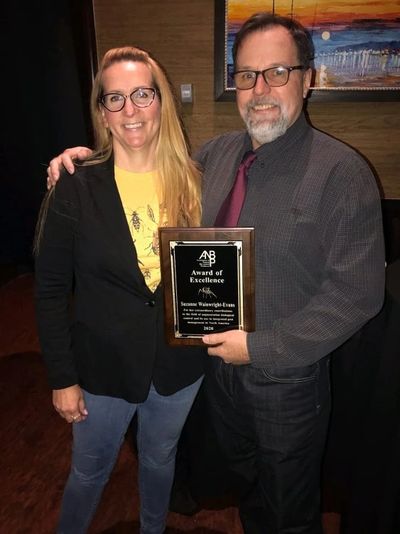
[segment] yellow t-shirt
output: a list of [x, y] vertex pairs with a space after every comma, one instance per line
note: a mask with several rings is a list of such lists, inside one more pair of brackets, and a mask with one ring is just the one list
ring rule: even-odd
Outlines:
[[[123, 207], [137, 254], [139, 267], [150, 290], [154, 292], [161, 281], [160, 269], [158, 229], [160, 223], [161, 213], [155, 185], [156, 171], [138, 173], [127, 171], [115, 166], [115, 178]], [[167, 224], [163, 220], [163, 225]]]

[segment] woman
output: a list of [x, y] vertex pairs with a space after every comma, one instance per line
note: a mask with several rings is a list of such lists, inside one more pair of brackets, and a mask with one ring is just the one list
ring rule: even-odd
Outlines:
[[126, 47], [109, 50], [104, 56], [94, 83], [91, 106], [93, 126], [96, 137], [96, 150], [87, 160], [81, 161], [73, 177], [62, 177], [45, 201], [38, 224], [36, 274], [36, 297], [39, 332], [43, 355], [47, 364], [55, 409], [68, 422], [73, 422], [73, 451], [71, 471], [64, 492], [58, 532], [74, 534], [86, 532], [117, 457], [124, 435], [134, 414], [138, 416], [138, 448], [141, 534], [159, 534], [164, 531], [173, 476], [177, 442], [183, 425], [200, 385], [203, 372], [203, 353], [201, 349], [171, 348], [165, 344], [163, 330], [163, 307], [158, 250], [158, 227], [162, 225], [177, 226], [199, 226], [201, 214], [199, 173], [190, 157], [169, 81], [160, 64], [145, 51], [137, 48]]

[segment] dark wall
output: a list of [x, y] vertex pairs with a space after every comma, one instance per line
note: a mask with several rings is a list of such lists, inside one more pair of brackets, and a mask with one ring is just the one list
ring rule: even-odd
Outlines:
[[85, 18], [87, 2], [75, 2], [67, 0], [43, 0], [39, 2], [8, 2], [3, 5], [0, 16], [1, 68], [2, 72], [0, 110], [1, 121], [0, 168], [0, 263], [31, 264], [31, 249], [35, 223], [39, 206], [46, 189], [46, 169], [49, 159], [66, 147], [90, 142], [87, 126], [87, 93], [91, 78], [91, 71], [82, 72], [83, 61], [87, 54], [87, 38], [93, 31]]

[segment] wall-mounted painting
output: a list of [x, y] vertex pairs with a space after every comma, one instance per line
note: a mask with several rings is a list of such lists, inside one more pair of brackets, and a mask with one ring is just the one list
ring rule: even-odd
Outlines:
[[215, 0], [215, 96], [217, 100], [230, 100], [234, 98], [232, 47], [235, 35], [241, 25], [251, 14], [261, 11], [268, 11], [295, 18], [309, 30], [315, 46], [315, 80], [312, 92], [312, 99], [333, 98], [368, 100], [398, 100], [400, 96], [400, 6], [398, 0]]

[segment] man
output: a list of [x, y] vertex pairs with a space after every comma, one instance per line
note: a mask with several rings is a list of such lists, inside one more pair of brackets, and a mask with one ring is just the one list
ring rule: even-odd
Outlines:
[[[238, 167], [246, 152], [253, 151], [256, 157], [248, 172], [247, 193], [237, 225], [256, 227], [256, 330], [249, 333], [237, 330], [203, 336], [211, 357], [207, 385], [216, 431], [241, 485], [240, 517], [246, 534], [315, 534], [321, 532], [319, 497], [320, 467], [330, 409], [329, 378], [329, 354], [379, 311], [383, 301], [384, 257], [379, 197], [373, 175], [365, 161], [352, 149], [311, 127], [304, 118], [303, 105], [311, 83], [313, 49], [308, 33], [292, 19], [259, 12], [247, 20], [237, 35], [233, 51], [238, 109], [248, 131], [225, 134], [207, 143], [197, 155], [204, 171], [203, 226], [213, 226], [220, 207], [232, 186]], [[70, 167], [68, 152], [63, 159]]]
[[238, 166], [247, 150], [253, 150], [257, 156], [248, 172], [247, 193], [238, 225], [255, 227], [256, 253], [256, 332], [232, 331], [204, 336], [209, 354], [215, 357], [207, 381], [215, 426], [234, 469], [240, 474], [243, 486], [240, 514], [245, 534], [317, 533], [321, 531], [319, 500], [320, 465], [329, 413], [329, 354], [379, 311], [382, 304], [384, 277], [384, 257], [379, 198], [373, 175], [364, 161], [350, 148], [315, 130], [307, 124], [302, 108], [311, 83], [312, 71], [310, 67], [313, 51], [309, 37], [302, 27], [291, 19], [260, 13], [247, 20], [237, 35], [233, 50], [237, 106], [248, 133], [230, 133], [212, 140], [201, 149], [198, 158], [204, 168], [203, 225], [212, 225], [223, 201], [232, 184]]

